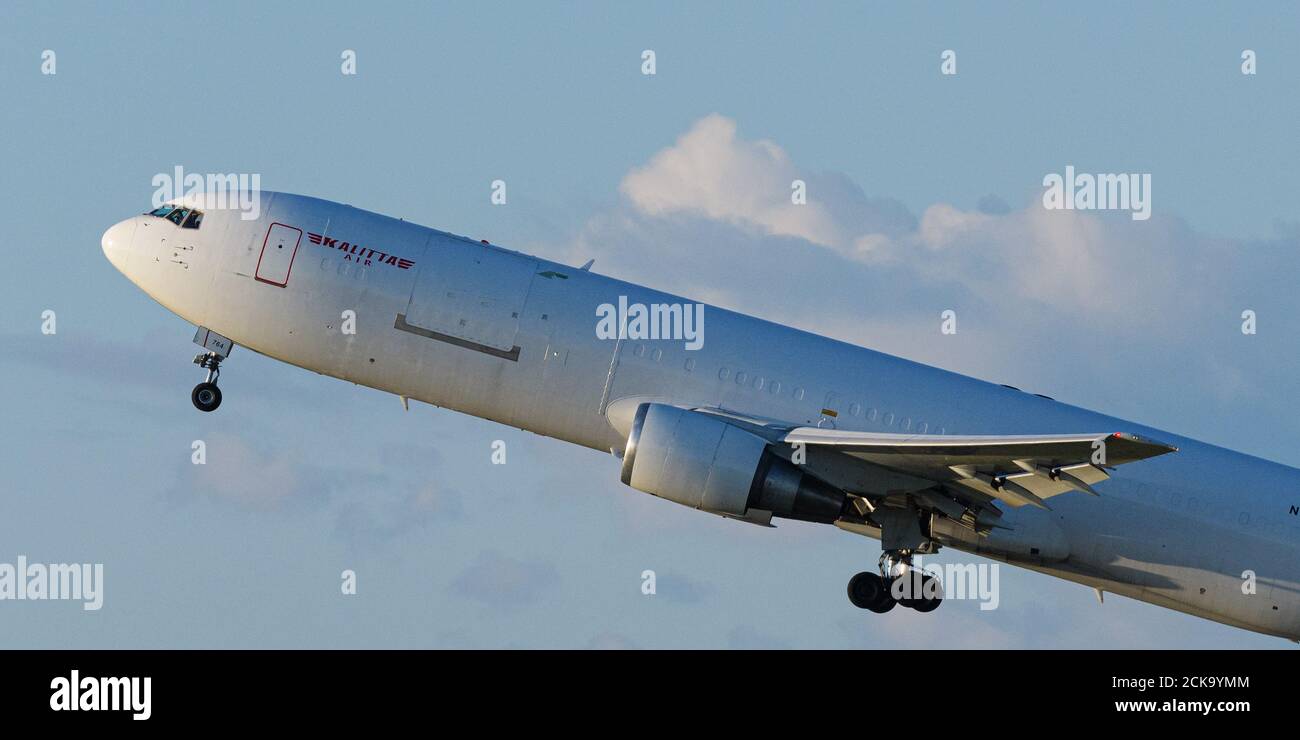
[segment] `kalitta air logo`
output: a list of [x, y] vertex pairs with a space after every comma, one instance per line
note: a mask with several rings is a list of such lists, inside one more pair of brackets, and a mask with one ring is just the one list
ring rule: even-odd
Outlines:
[[345, 253], [344, 257], [345, 261], [354, 261], [366, 267], [376, 263], [395, 266], [401, 269], [408, 269], [414, 265], [414, 261], [357, 244], [318, 234], [308, 232], [309, 239], [314, 244], [334, 249], [340, 250]]

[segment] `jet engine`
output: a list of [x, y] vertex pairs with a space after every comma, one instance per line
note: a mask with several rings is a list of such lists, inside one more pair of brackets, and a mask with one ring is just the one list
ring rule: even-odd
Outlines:
[[624, 452], [621, 479], [628, 486], [687, 506], [725, 516], [755, 520], [770, 514], [779, 517], [826, 523], [837, 520], [849, 502], [846, 493], [808, 474], [772, 452], [766, 439], [716, 416], [663, 404], [647, 403], [638, 406]]

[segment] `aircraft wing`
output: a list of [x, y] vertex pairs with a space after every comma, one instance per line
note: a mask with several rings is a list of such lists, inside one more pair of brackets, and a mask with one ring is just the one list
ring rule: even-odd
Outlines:
[[1172, 446], [1136, 435], [1120, 432], [1056, 435], [982, 435], [974, 436], [887, 434], [804, 427], [787, 430], [781, 442], [829, 448], [871, 464], [940, 483], [960, 498], [997, 499], [1014, 507], [1028, 504], [1047, 509], [1046, 499], [1072, 490], [1097, 495], [1091, 486], [1110, 477], [1106, 469], [1176, 451]]

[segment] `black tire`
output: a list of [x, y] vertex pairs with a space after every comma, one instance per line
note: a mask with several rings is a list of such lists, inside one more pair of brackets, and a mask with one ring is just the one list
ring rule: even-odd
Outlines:
[[869, 572], [859, 572], [850, 579], [847, 586], [847, 592], [850, 602], [855, 606], [862, 609], [868, 609], [878, 599], [878, 593], [882, 587], [879, 577]]
[[[914, 610], [921, 613], [927, 613], [937, 609], [941, 602], [943, 597], [941, 585], [932, 575], [927, 574], [922, 577], [922, 597], [913, 599], [910, 607]], [[924, 595], [930, 593], [933, 588], [933, 597]]]
[[191, 399], [194, 406], [199, 410], [205, 412], [211, 412], [218, 408], [221, 403], [222, 397], [221, 392], [216, 384], [208, 382], [204, 382], [195, 386], [191, 395]]
[[892, 598], [887, 587], [882, 587], [881, 593], [876, 602], [873, 606], [868, 608], [875, 613], [882, 614], [888, 612], [897, 606], [898, 602]]
[[921, 592], [922, 582], [916, 571], [909, 569], [902, 574], [891, 580], [891, 597], [895, 599], [898, 604], [906, 608], [914, 608], [921, 600], [919, 596]]
[[890, 596], [885, 583], [878, 575], [868, 572], [860, 572], [851, 578], [848, 584], [847, 591], [849, 599], [856, 607], [879, 613], [884, 613], [895, 607], [895, 602]]
[[927, 613], [937, 609], [943, 599], [936, 598], [934, 599], [922, 599], [915, 602], [911, 607], [915, 611], [921, 613]]

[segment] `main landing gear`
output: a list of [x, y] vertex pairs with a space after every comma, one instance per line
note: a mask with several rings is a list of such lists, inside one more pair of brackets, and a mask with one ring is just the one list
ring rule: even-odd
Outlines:
[[898, 605], [920, 612], [929, 612], [938, 607], [942, 599], [942, 590], [938, 579], [921, 569], [912, 567], [913, 552], [908, 549], [883, 552], [878, 565], [880, 573], [859, 572], [849, 580], [847, 590], [849, 599], [855, 606], [877, 613], [886, 613]]
[[221, 392], [217, 385], [220, 372], [219, 366], [223, 358], [213, 351], [197, 355], [192, 362], [207, 370], [206, 380], [195, 386], [192, 392], [191, 397], [194, 406], [199, 410], [205, 412], [211, 412], [218, 408], [222, 399]]

